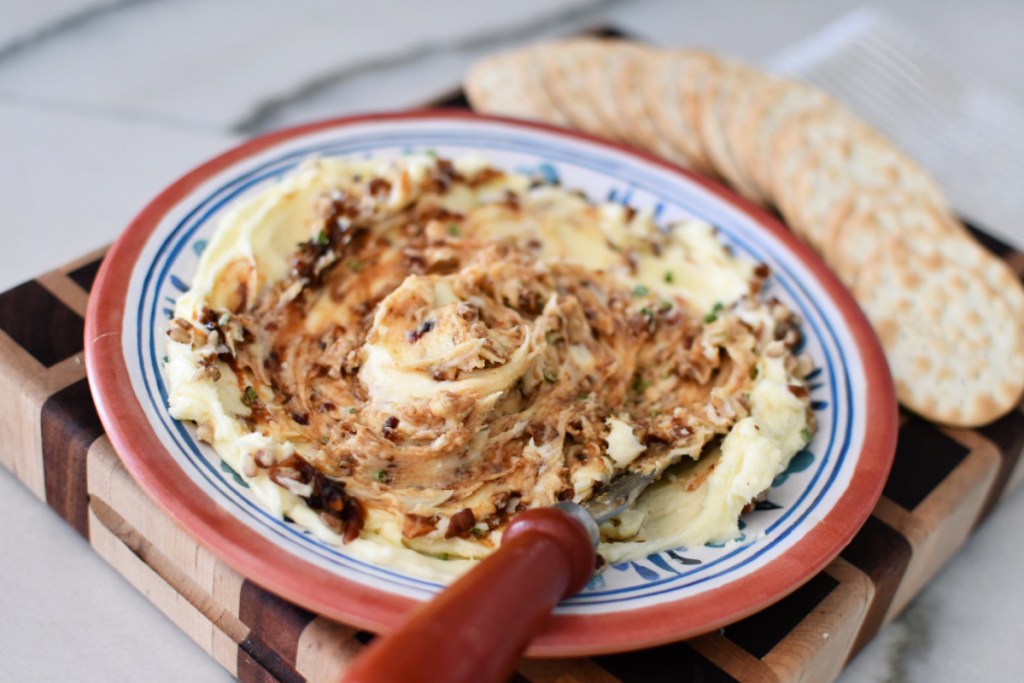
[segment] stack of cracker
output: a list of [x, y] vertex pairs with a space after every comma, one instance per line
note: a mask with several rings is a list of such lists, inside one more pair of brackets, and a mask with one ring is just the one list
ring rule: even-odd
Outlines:
[[475, 65], [464, 82], [468, 98], [477, 111], [570, 127], [646, 150], [695, 172], [720, 179], [749, 200], [776, 209], [793, 231], [818, 251], [855, 296], [880, 337], [894, 377], [898, 397], [906, 407], [934, 421], [957, 426], [977, 426], [996, 420], [1016, 405], [1024, 391], [1024, 290], [1006, 265], [977, 244], [951, 210], [941, 189], [929, 174], [868, 125], [821, 91], [702, 51], [658, 49], [621, 40], [577, 38], [495, 55]]

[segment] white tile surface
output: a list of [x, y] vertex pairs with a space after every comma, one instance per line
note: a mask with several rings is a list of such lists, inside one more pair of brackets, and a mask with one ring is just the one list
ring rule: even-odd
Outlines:
[[5, 248], [0, 251], [0, 290], [6, 288], [113, 241], [143, 205], [165, 186], [204, 159], [228, 147], [237, 137], [226, 133], [200, 133], [87, 113], [72, 113], [41, 108], [0, 104], [0, 188], [0, 214]]
[[227, 681], [231, 677], [105, 563], [82, 538], [5, 472], [0, 478], [0, 519], [4, 520], [1, 536], [4, 549], [0, 563], [0, 615], [0, 649], [5, 655], [0, 671], [0, 681], [73, 681], [77, 683], [99, 683], [138, 680], [142, 671], [152, 681]]
[[1024, 581], [1021, 577], [1020, 563], [1024, 556], [1019, 541], [1021, 524], [1024, 519], [1024, 495], [1017, 494], [1005, 501], [968, 541], [959, 553], [919, 595], [900, 619], [882, 631], [854, 661], [841, 679], [841, 683], [973, 681], [1003, 681], [1020, 680], [1024, 671], [1024, 649], [1021, 644], [1024, 633]]
[[[0, 290], [111, 240], [138, 209], [167, 182], [237, 139], [236, 128], [258, 129], [355, 111], [405, 106], [454, 83], [477, 54], [528, 38], [606, 20], [664, 45], [701, 45], [759, 61], [859, 4], [850, 0], [705, 3], [649, 0], [400, 3], [283, 2], [230, 0], [160, 2], [141, 0], [0, 0], [0, 238]], [[149, 681], [224, 681], [226, 674], [110, 570], [48, 510], [0, 473], [0, 586], [0, 648], [5, 654], [0, 680], [135, 680], [142, 670]], [[1023, 583], [1016, 568], [1024, 564], [1024, 544], [1011, 542], [1024, 519], [1024, 496], [1009, 500], [898, 622], [884, 631], [845, 675], [843, 682], [1013, 680], [1024, 667]], [[1023, 3], [906, 1], [883, 6], [941, 48], [951, 61], [1010, 92], [1024, 93]]]
[[35, 40], [42, 36], [75, 27], [85, 21], [102, 14], [123, 3], [123, 0], [47, 0], [43, 2], [34, 2], [23, 0], [0, 0], [0, 54], [18, 49], [27, 42]]
[[[407, 55], [442, 50], [456, 42], [535, 25], [538, 17], [553, 14], [545, 0], [520, 0], [516, 2], [386, 2], [345, 3], [261, 0], [184, 0], [172, 3], [135, 5], [29, 51], [21, 52], [0, 66], [0, 92], [14, 99], [106, 107], [198, 126], [234, 127], [245, 124], [250, 117], [280, 100], [346, 77], [353, 69]], [[589, 4], [594, 0], [576, 0], [565, 5], [558, 13]]]

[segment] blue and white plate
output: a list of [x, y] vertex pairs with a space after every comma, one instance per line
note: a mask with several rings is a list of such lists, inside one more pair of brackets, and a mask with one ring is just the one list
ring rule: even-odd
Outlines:
[[90, 300], [86, 351], [90, 379], [105, 426], [125, 464], [146, 491], [177, 521], [244, 575], [306, 608], [369, 629], [391, 626], [417, 601], [428, 599], [442, 586], [399, 571], [367, 563], [266, 512], [210, 448], [195, 441], [194, 432], [168, 415], [164, 365], [166, 324], [178, 296], [188, 288], [203, 248], [228, 206], [269, 186], [308, 157], [381, 158], [430, 151], [449, 158], [478, 152], [498, 167], [542, 173], [597, 200], [625, 201], [637, 208], [653, 207], [661, 223], [697, 216], [718, 227], [722, 239], [745, 258], [770, 265], [769, 291], [802, 316], [806, 351], [815, 362], [810, 393], [819, 427], [813, 440], [777, 479], [766, 501], [743, 517], [742, 536], [728, 544], [681, 548], [607, 568], [577, 596], [562, 603], [530, 652], [539, 655], [578, 655], [629, 649], [684, 638], [722, 626], [766, 606], [801, 585], [833, 559], [866, 519], [882, 489], [896, 443], [896, 405], [882, 352], [856, 304], [819, 260], [776, 221], [719, 186], [657, 160], [593, 138], [526, 123], [451, 112], [421, 112], [330, 121], [260, 137], [200, 167], [164, 191], [132, 223], [107, 257]]

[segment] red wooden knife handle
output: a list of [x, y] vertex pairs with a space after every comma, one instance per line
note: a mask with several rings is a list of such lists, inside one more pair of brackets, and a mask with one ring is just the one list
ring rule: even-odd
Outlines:
[[533, 636], [542, 628], [556, 602], [581, 590], [592, 575], [596, 560], [590, 535], [581, 523], [566, 513], [551, 507], [524, 511], [515, 517], [506, 530], [500, 547], [466, 575], [429, 602], [418, 608], [398, 631], [376, 639], [345, 674], [345, 683], [468, 683], [501, 682], [507, 680]]

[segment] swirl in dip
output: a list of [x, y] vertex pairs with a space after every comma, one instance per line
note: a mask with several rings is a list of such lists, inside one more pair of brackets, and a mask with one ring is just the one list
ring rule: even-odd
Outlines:
[[369, 561], [444, 581], [498, 545], [503, 526], [516, 511], [566, 500], [585, 502], [617, 475], [631, 470], [664, 474], [629, 511], [603, 526], [602, 557], [613, 563], [669, 548], [730, 540], [738, 535], [738, 518], [809, 439], [814, 424], [804, 380], [811, 363], [793, 352], [800, 340], [795, 318], [781, 303], [758, 296], [769, 270], [734, 257], [707, 223], [691, 220], [659, 230], [650, 211], [593, 202], [576, 192], [490, 167], [484, 160], [408, 156], [388, 161], [311, 160], [273, 186], [237, 204], [224, 217], [201, 259], [191, 290], [179, 300], [169, 330], [168, 370], [172, 416], [197, 423], [197, 437], [210, 443], [268, 509]]

